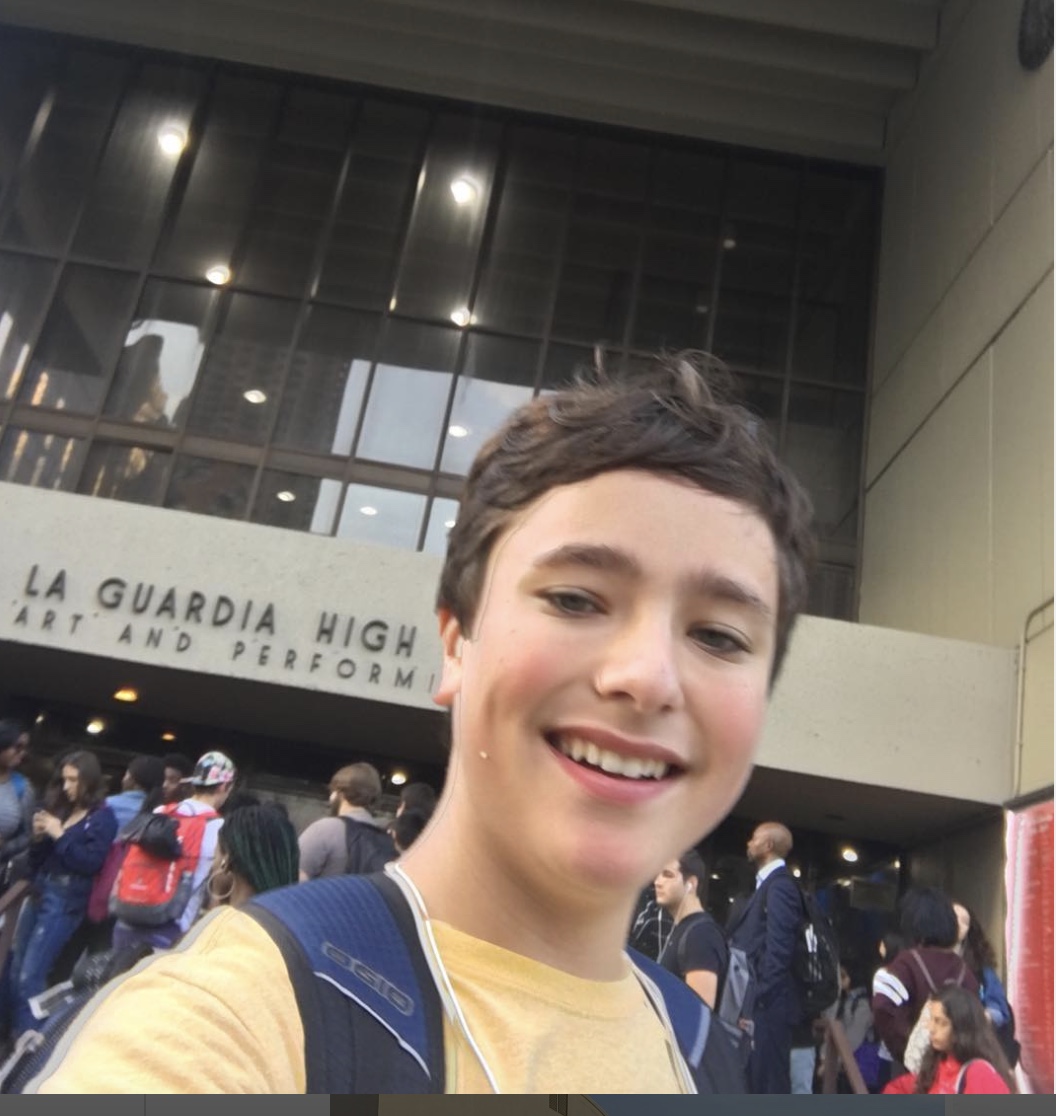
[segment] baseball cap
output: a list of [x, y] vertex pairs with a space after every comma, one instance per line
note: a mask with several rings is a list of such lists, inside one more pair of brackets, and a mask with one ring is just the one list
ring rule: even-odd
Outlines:
[[201, 756], [196, 763], [192, 775], [188, 778], [180, 781], [199, 787], [223, 785], [232, 782], [236, 775], [236, 769], [232, 760], [226, 755], [219, 751], [210, 751]]

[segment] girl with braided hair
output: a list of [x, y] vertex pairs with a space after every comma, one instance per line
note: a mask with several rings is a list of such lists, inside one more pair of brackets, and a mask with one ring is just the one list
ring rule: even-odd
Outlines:
[[299, 854], [296, 832], [283, 807], [273, 802], [242, 807], [228, 813], [219, 834], [215, 867], [208, 886], [212, 905], [240, 906], [262, 892], [298, 882]]

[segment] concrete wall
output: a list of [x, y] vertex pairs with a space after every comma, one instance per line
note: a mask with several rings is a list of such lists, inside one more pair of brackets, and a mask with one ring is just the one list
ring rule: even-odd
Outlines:
[[[433, 597], [440, 566], [435, 557], [215, 518], [0, 483], [0, 518], [18, 547], [0, 547], [0, 639], [215, 675], [374, 699], [407, 706], [429, 707], [440, 651], [434, 631]], [[773, 699], [758, 762], [782, 770], [940, 794], [982, 803], [999, 804], [1011, 793], [1015, 686], [1013, 651], [805, 616]], [[333, 635], [320, 638], [323, 616]], [[119, 600], [116, 578], [126, 585]]]
[[[890, 120], [867, 460], [859, 616], [864, 623], [1015, 648], [1028, 614], [1053, 594], [1053, 60], [1031, 75], [1019, 67], [1016, 50], [1019, 4], [953, 0], [945, 5], [941, 48], [928, 60], [916, 91], [899, 102]], [[1052, 643], [1050, 614], [1048, 636], [1039, 622], [1027, 656], [1025, 742], [1019, 793], [1053, 784]]]

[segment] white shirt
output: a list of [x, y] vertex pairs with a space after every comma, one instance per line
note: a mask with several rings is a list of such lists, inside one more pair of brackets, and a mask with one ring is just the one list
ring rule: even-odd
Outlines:
[[[201, 907], [205, 894], [205, 885], [216, 854], [218, 833], [223, 824], [223, 818], [217, 817], [206, 822], [197, 866], [192, 879], [192, 892], [191, 897], [183, 913], [176, 921], [181, 931], [186, 932], [194, 922]], [[179, 803], [177, 814], [184, 816], [192, 816], [214, 809], [206, 803], [189, 798]]]
[[780, 867], [784, 867], [786, 862], [781, 858], [776, 858], [758, 870], [756, 877], [756, 889], [758, 889], [765, 880], [775, 871]]

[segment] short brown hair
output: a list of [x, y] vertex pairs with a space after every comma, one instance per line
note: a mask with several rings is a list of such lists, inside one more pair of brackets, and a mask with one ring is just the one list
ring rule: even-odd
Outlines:
[[810, 499], [786, 466], [779, 462], [764, 423], [734, 399], [731, 377], [719, 363], [705, 354], [686, 352], [656, 357], [644, 367], [615, 376], [599, 368], [578, 374], [573, 386], [522, 405], [480, 450], [467, 477], [456, 524], [451, 531], [437, 598], [438, 607], [449, 608], [467, 634], [472, 629], [491, 550], [515, 514], [551, 489], [619, 469], [635, 469], [682, 479], [713, 494], [739, 501], [759, 514], [771, 531], [776, 546], [779, 578], [779, 603], [771, 684], [776, 678], [786, 652], [794, 620], [806, 603], [809, 570], [814, 554]]
[[381, 794], [381, 781], [380, 774], [374, 766], [364, 761], [342, 767], [331, 777], [330, 790], [339, 792], [351, 806], [370, 807]]

